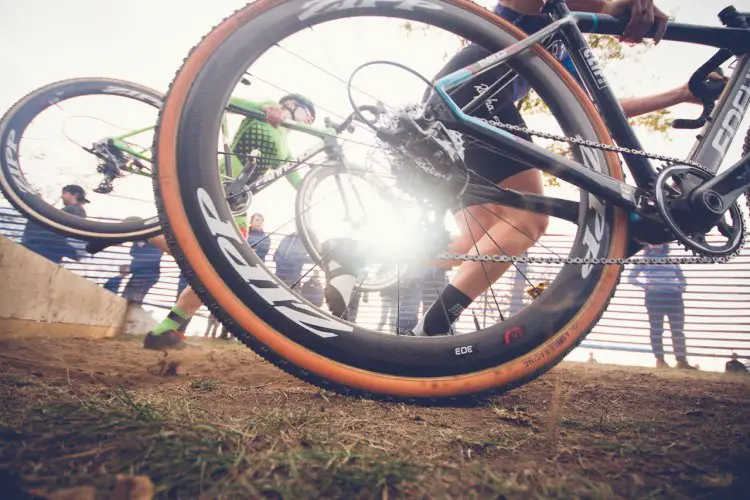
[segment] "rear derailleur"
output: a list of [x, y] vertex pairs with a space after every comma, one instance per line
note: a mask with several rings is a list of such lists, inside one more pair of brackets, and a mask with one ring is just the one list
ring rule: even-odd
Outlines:
[[86, 151], [96, 156], [100, 160], [97, 168], [97, 172], [104, 175], [104, 179], [100, 183], [93, 191], [100, 194], [108, 194], [112, 192], [114, 188], [113, 181], [117, 178], [122, 177], [128, 172], [134, 173], [139, 172], [146, 172], [150, 170], [139, 159], [135, 158], [128, 159], [122, 151], [115, 146], [114, 142], [110, 139], [106, 139], [93, 144], [91, 148], [82, 148]]
[[389, 126], [379, 129], [377, 136], [391, 152], [393, 170], [400, 188], [422, 200], [428, 201], [433, 205], [442, 206], [448, 209], [457, 205], [469, 182], [468, 170], [464, 162], [464, 151], [461, 136], [458, 132], [447, 129], [442, 122], [426, 118], [418, 106], [413, 106], [400, 111], [392, 119]]

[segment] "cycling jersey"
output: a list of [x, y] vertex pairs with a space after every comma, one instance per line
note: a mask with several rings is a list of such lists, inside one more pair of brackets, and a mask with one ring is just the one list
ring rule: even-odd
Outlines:
[[[511, 84], [492, 95], [487, 95], [482, 105], [469, 113], [473, 116], [485, 120], [527, 127], [515, 103], [526, 96], [532, 87], [524, 79], [517, 75]], [[487, 181], [497, 184], [510, 177], [529, 169], [529, 166], [514, 159], [497, 153], [479, 143], [465, 144], [464, 159], [467, 166], [475, 173]], [[476, 98], [485, 94], [495, 82], [506, 77], [507, 65], [500, 65], [478, 76], [469, 83], [450, 92], [451, 99], [462, 109]], [[499, 3], [493, 11], [528, 34], [535, 33], [551, 22], [547, 16], [524, 15]], [[471, 43], [458, 52], [435, 77], [436, 80], [446, 75], [477, 62], [492, 54], [478, 45]], [[572, 62], [559, 38], [553, 36], [544, 41], [544, 46], [577, 78]], [[511, 133], [528, 141], [532, 140], [528, 134], [520, 132]]]
[[[228, 172], [224, 158], [220, 162], [220, 173], [233, 179], [238, 177], [254, 151], [256, 151], [256, 159], [255, 168], [247, 183], [251, 184], [268, 171], [274, 169], [288, 165], [292, 157], [287, 141], [289, 129], [281, 126], [275, 127], [264, 120], [251, 117], [247, 117], [241, 123], [230, 148], [232, 154]], [[280, 106], [276, 101], [267, 101], [255, 102], [233, 97], [233, 102], [237, 103], [240, 107], [264, 113], [267, 106]], [[235, 215], [235, 222], [246, 237], [249, 225], [247, 214]], [[293, 187], [298, 188], [301, 180], [296, 171], [286, 177]]]

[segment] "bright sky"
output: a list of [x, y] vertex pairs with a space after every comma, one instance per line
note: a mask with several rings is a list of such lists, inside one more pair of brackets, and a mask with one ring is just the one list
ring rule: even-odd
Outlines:
[[[186, 1], [182, 0], [130, 0], [124, 3], [104, 2], [100, 0], [71, 0], [67, 2], [48, 0], [27, 0], [23, 2], [4, 2], [0, 10], [0, 46], [6, 47], [0, 54], [0, 64], [4, 77], [0, 82], [0, 110], [5, 110], [21, 97], [34, 89], [57, 80], [87, 76], [110, 77], [133, 81], [164, 92], [188, 52], [215, 24], [246, 3], [238, 0]], [[374, 39], [380, 44], [377, 56], [388, 55], [422, 68], [428, 76], [455, 47], [455, 40], [438, 40], [413, 34], [408, 43], [423, 47], [410, 53], [413, 60], [403, 53], [404, 35], [390, 26], [362, 38], [362, 29], [374, 29], [354, 21], [321, 39], [313, 33], [304, 34], [285, 45], [346, 80], [354, 66], [366, 61], [369, 56], [361, 48]], [[692, 72], [713, 53], [710, 48], [666, 42], [636, 58], [612, 64], [605, 70], [617, 95], [634, 96], [668, 89], [684, 83]], [[720, 25], [716, 13], [729, 4], [729, 0], [657, 0], [657, 4], [681, 22]], [[670, 131], [668, 143], [662, 135], [640, 134], [646, 150], [684, 157], [694, 142], [695, 131]], [[385, 77], [381, 75], [368, 90], [389, 96], [391, 105], [400, 97], [413, 95], [419, 91], [417, 83], [402, 76]], [[340, 114], [348, 114], [349, 109], [342, 86], [326, 91], [323, 77], [317, 77], [311, 97], [321, 106]], [[294, 71], [306, 67], [289, 54], [280, 54], [278, 59], [263, 62], [283, 77], [277, 84], [291, 85], [290, 90], [308, 93], [292, 80]], [[291, 216], [291, 206], [284, 209], [272, 200], [259, 196], [252, 209], [267, 214], [267, 229], [275, 227]], [[248, 98], [279, 97], [280, 91], [256, 82], [251, 89], [240, 89]], [[697, 106], [684, 105], [673, 108], [674, 117], [695, 117], [700, 112]], [[739, 158], [740, 141], [736, 141], [730, 150], [726, 165]], [[300, 151], [311, 142], [297, 137], [293, 142], [294, 150]], [[737, 0], [732, 3], [740, 10], [750, 10], [750, 0]], [[744, 131], [750, 122], [747, 118], [740, 130]], [[319, 111], [320, 117], [332, 114]], [[304, 81], [311, 84], [307, 72]], [[493, 2], [479, 2], [491, 6]]]

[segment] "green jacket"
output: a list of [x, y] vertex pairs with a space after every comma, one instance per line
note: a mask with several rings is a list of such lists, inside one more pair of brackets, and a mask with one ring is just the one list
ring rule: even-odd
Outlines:
[[[263, 171], [275, 169], [286, 166], [292, 158], [288, 145], [288, 129], [282, 126], [276, 127], [261, 119], [247, 117], [242, 121], [230, 147], [232, 153], [230, 163], [230, 172], [227, 172], [225, 157], [222, 156], [219, 167], [222, 174], [234, 179], [239, 175], [244, 167], [242, 159], [236, 152], [241, 151], [257, 150], [260, 154], [259, 165]], [[256, 102], [233, 97], [232, 103], [243, 108], [264, 113], [267, 106], [279, 106], [277, 102], [268, 100]], [[302, 180], [299, 172], [295, 171], [285, 177], [295, 189], [299, 189]], [[234, 217], [240, 228], [246, 230], [248, 226], [248, 218], [246, 214]]]

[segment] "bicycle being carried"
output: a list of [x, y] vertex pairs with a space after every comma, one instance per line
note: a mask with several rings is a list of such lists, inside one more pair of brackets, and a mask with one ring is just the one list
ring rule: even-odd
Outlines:
[[[529, 37], [492, 13], [463, 0], [344, 2], [324, 0], [258, 1], [235, 13], [200, 42], [174, 80], [161, 111], [155, 149], [159, 167], [156, 180], [165, 228], [183, 268], [201, 284], [200, 297], [241, 341], [288, 372], [323, 387], [369, 395], [434, 399], [489, 393], [522, 384], [551, 368], [576, 346], [595, 325], [615, 291], [622, 268], [646, 244], [677, 240], [698, 254], [678, 262], [723, 262], [737, 253], [744, 239], [744, 223], [737, 199], [748, 189], [748, 156], [716, 176], [748, 105], [750, 70], [750, 16], [728, 8], [720, 13], [724, 28], [669, 23], [664, 39], [701, 44], [719, 50], [691, 78], [692, 93], [707, 100], [700, 120], [680, 124], [703, 129], [687, 160], [644, 152], [581, 33], [622, 34], [626, 21], [603, 15], [569, 12], [564, 0], [549, 0], [544, 5], [551, 24]], [[324, 314], [279, 282], [230, 226], [231, 214], [216, 167], [220, 154], [216, 146], [227, 101], [245, 73], [286, 66], [266, 64], [283, 53], [326, 75], [346, 92], [355, 110], [361, 100], [382, 90], [402, 97], [410, 91], [412, 105], [390, 106], [385, 120], [366, 120], [374, 133], [371, 144], [389, 160], [393, 197], [419, 207], [411, 236], [423, 245], [407, 266], [421, 265], [426, 257], [440, 261], [471, 261], [483, 264], [552, 263], [558, 274], [536, 299], [511, 317], [498, 305], [499, 323], [467, 333], [426, 338], [381, 334]], [[445, 254], [446, 212], [495, 204], [565, 221], [577, 234], [567, 255], [547, 244], [548, 255], [540, 259], [504, 254], [500, 240], [494, 253], [469, 252]], [[513, 161], [553, 174], [569, 188], [579, 190], [578, 200], [520, 192], [495, 185], [463, 161], [471, 148], [484, 148]], [[520, 76], [545, 104], [548, 114], [531, 128], [472, 116], [477, 107], [491, 109], [499, 94], [516, 84]], [[328, 30], [338, 42], [344, 32], [354, 40], [366, 29], [374, 47], [347, 51], [369, 62], [343, 65], [353, 70], [348, 79], [296, 54], [305, 48], [326, 46], [314, 40]], [[490, 54], [476, 63], [430, 81], [443, 61], [428, 55], [460, 44], [455, 36], [483, 47]], [[394, 84], [392, 77], [380, 77], [369, 85], [354, 80], [365, 70], [384, 66], [383, 60], [422, 81], [422, 87]], [[494, 82], [477, 90], [477, 97], [461, 108], [452, 98], [456, 91], [490, 70], [506, 68]], [[734, 70], [715, 108], [709, 94], [709, 75], [734, 57]], [[581, 77], [582, 88], [550, 52], [552, 35], [566, 49]], [[546, 140], [569, 144], [573, 159], [546, 149]], [[424, 37], [412, 37], [407, 45], [387, 42], [405, 28]], [[633, 179], [627, 184], [617, 154], [621, 154]], [[308, 82], [316, 80], [297, 71], [294, 78]], [[663, 161], [667, 166], [658, 172], [650, 160]], [[415, 55], [406, 52], [422, 43], [426, 46]], [[533, 136], [541, 144], [519, 139], [518, 135]], [[436, 39], [436, 29], [454, 36]]]
[[[132, 123], [156, 122], [156, 111], [161, 106], [163, 95], [153, 89], [127, 81], [97, 78], [79, 78], [54, 83], [38, 89], [17, 102], [4, 116], [0, 125], [4, 142], [0, 187], [8, 200], [27, 217], [60, 234], [89, 241], [88, 248], [92, 253], [117, 243], [151, 238], [161, 233], [161, 226], [155, 212], [156, 206], [150, 194], [153, 173], [151, 143], [154, 125], [132, 128]], [[324, 129], [295, 122], [285, 123], [286, 127], [316, 138], [318, 142], [297, 158], [278, 158], [279, 168], [262, 168], [263, 174], [257, 175], [263, 155], [257, 150], [242, 157], [231, 152], [229, 126], [230, 117], [265, 119], [263, 108], [268, 102], [259, 103], [233, 96], [222, 119], [222, 180], [227, 201], [236, 216], [246, 216], [254, 195], [267, 189], [281, 179], [286, 179], [297, 191], [299, 207], [320, 197], [319, 188], [335, 178], [338, 196], [348, 196], [343, 216], [350, 224], [361, 223], [353, 220], [364, 212], [349, 213], [362, 203], [355, 186], [346, 181], [354, 176], [378, 183], [363, 167], [350, 165], [344, 156], [339, 135], [345, 132], [353, 133], [359, 117], [354, 112], [337, 123], [326, 117]], [[56, 207], [55, 201], [60, 186], [73, 181], [90, 191], [94, 215], [86, 218], [72, 217]], [[321, 244], [312, 226], [313, 213], [308, 209], [289, 230], [298, 230], [304, 239], [313, 259], [320, 260]], [[378, 290], [394, 279], [381, 273], [379, 280], [369, 279], [364, 285], [365, 290]], [[359, 111], [376, 119], [382, 111], [378, 106], [362, 106]], [[119, 130], [115, 135], [103, 135], [106, 129]], [[227, 175], [225, 165], [230, 165], [235, 175]]]

